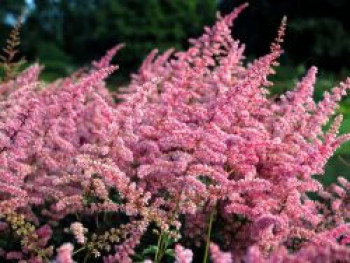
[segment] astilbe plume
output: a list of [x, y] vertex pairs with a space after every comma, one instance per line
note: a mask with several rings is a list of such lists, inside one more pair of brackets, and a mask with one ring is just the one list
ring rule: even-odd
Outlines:
[[72, 263], [75, 261], [72, 259], [72, 255], [74, 247], [71, 244], [67, 243], [68, 244], [63, 244], [58, 250], [57, 256], [55, 261], [53, 262], [56, 263]]
[[74, 222], [76, 223], [71, 224], [70, 229], [71, 231], [78, 243], [83, 244], [85, 243], [85, 234], [86, 230], [83, 225], [79, 222]]
[[231, 38], [229, 27], [245, 4], [227, 16], [221, 17], [213, 28], [206, 28], [206, 33], [198, 39], [191, 41], [192, 46], [186, 51], [171, 54], [171, 50], [156, 58], [156, 50], [146, 59], [138, 74], [134, 76], [130, 87], [122, 97], [126, 100], [119, 106], [135, 112], [134, 131], [139, 137], [137, 144], [131, 146], [138, 167], [135, 176], [145, 190], [150, 191], [155, 198], [163, 199], [169, 210], [174, 210], [177, 202], [170, 202], [175, 198], [181, 201], [177, 213], [186, 215], [184, 236], [201, 239], [204, 235], [210, 213], [216, 211], [216, 222], [224, 226], [220, 229], [224, 247], [232, 249], [235, 260], [243, 258], [249, 246], [257, 245], [264, 256], [285, 243], [292, 249], [297, 249], [295, 242], [320, 244], [325, 241], [336, 244], [349, 235], [348, 219], [326, 223], [329, 214], [319, 211], [321, 203], [308, 197], [308, 193], [322, 191], [322, 185], [312, 176], [324, 173], [324, 165], [338, 146], [349, 139], [349, 135], [337, 136], [342, 116], [337, 117], [328, 131], [324, 132], [321, 128], [329, 122], [336, 109], [337, 104], [350, 86], [349, 78], [324, 96], [321, 102], [315, 103], [312, 98], [317, 69], [312, 66], [295, 90], [287, 92], [277, 100], [270, 97], [267, 87], [273, 84], [267, 80], [282, 53], [281, 45], [287, 20], [283, 19], [277, 38], [271, 46], [271, 53], [243, 66], [243, 46]]
[[[244, 46], [232, 38], [230, 28], [238, 15], [247, 5], [242, 5], [230, 14], [222, 17], [198, 39], [190, 41], [191, 45], [187, 51], [175, 52], [171, 49], [158, 56], [156, 51], [151, 52], [129, 85], [118, 97], [123, 101], [116, 103], [113, 93], [108, 91], [103, 80], [118, 68], [109, 64], [121, 45], [115, 47], [89, 69], [80, 71], [49, 84], [40, 82], [38, 77], [42, 67], [34, 64], [15, 78], [0, 84], [0, 235], [9, 235], [13, 232], [22, 245], [22, 251], [0, 249], [0, 257], [42, 262], [55, 258], [55, 263], [74, 262], [73, 257], [85, 250], [87, 260], [90, 254], [97, 257], [104, 255], [104, 262], [131, 262], [149, 227], [156, 226], [159, 230], [161, 244], [164, 237], [179, 240], [180, 232], [187, 244], [202, 246], [206, 236], [209, 218], [213, 218], [213, 242], [209, 249], [213, 262], [297, 262], [298, 258], [315, 262], [322, 256], [330, 261], [345, 261], [349, 259], [350, 228], [349, 224], [350, 182], [340, 177], [337, 184], [325, 189], [313, 176], [323, 173], [326, 162], [337, 148], [349, 139], [349, 135], [337, 136], [342, 116], [336, 117], [328, 131], [322, 131], [336, 111], [337, 104], [350, 86], [349, 79], [324, 96], [321, 102], [315, 103], [312, 98], [317, 69], [312, 67], [294, 89], [276, 99], [270, 96], [268, 88], [274, 84], [267, 80], [283, 51], [281, 47], [286, 24], [284, 18], [269, 54], [244, 65]], [[60, 231], [68, 218], [76, 217], [66, 229], [73, 241], [54, 248], [53, 231]], [[175, 262], [191, 262], [194, 254], [177, 243], [175, 247]], [[103, 221], [108, 227], [99, 228], [101, 213], [108, 219]], [[90, 221], [84, 218], [95, 218], [94, 229], [89, 229]], [[319, 199], [310, 199], [309, 192], [316, 192]], [[74, 254], [74, 247], [80, 247]]]
[[175, 259], [175, 263], [190, 263], [192, 260], [193, 254], [191, 250], [187, 249], [186, 249], [180, 245], [176, 245], [175, 248], [175, 255], [176, 255]]
[[[94, 68], [89, 72], [82, 73], [78, 79], [74, 76], [48, 84], [40, 83], [37, 79], [41, 67], [33, 65], [14, 80], [1, 84], [2, 95], [0, 105], [0, 160], [1, 164], [0, 177], [0, 205], [1, 219], [8, 223], [6, 215], [17, 214], [36, 224], [44, 220], [55, 226], [69, 214], [92, 215], [111, 212], [124, 213], [129, 216], [143, 216], [145, 226], [156, 217], [158, 223], [162, 223], [162, 215], [156, 216], [158, 207], [147, 208], [148, 195], [139, 189], [126, 175], [133, 158], [132, 152], [126, 147], [124, 141], [133, 140], [132, 129], [121, 129], [122, 122], [127, 122], [127, 118], [120, 114], [115, 107], [113, 99], [108, 93], [103, 80], [117, 68], [107, 65], [111, 54], [109, 53], [101, 61], [102, 68]], [[113, 187], [120, 194], [121, 202], [116, 203], [110, 199], [110, 191]], [[31, 254], [23, 250], [24, 255], [35, 260], [42, 258], [36, 249]], [[84, 243], [81, 234], [76, 232], [77, 227], [72, 227], [72, 231], [77, 238], [78, 243]], [[118, 234], [126, 236], [131, 229], [127, 229]], [[41, 209], [39, 215], [32, 210], [36, 207]], [[122, 240], [122, 236], [117, 241]]]

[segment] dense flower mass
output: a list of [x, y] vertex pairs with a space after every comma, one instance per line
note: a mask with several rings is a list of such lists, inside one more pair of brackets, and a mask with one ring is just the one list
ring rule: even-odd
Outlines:
[[[77, 72], [68, 77], [50, 84], [39, 82], [40, 66], [34, 64], [14, 79], [0, 83], [0, 239], [15, 239], [19, 242], [0, 242], [0, 257], [25, 262], [86, 262], [90, 259], [102, 259], [106, 262], [130, 262], [134, 261], [161, 262], [166, 257], [174, 256], [174, 262], [193, 262], [203, 254], [215, 262], [319, 262], [321, 258], [331, 262], [350, 262], [350, 183], [343, 177], [326, 189], [317, 180], [317, 175], [323, 173], [326, 162], [341, 144], [350, 139], [350, 135], [337, 136], [342, 117], [333, 118], [339, 101], [350, 87], [350, 78], [337, 86], [318, 103], [312, 99], [317, 69], [312, 67], [294, 89], [276, 99], [271, 97], [268, 88], [274, 84], [267, 80], [283, 51], [281, 47], [286, 24], [284, 18], [269, 54], [244, 65], [244, 46], [232, 38], [230, 28], [237, 16], [247, 5], [243, 5], [224, 17], [219, 16], [216, 24], [211, 28], [205, 28], [204, 36], [190, 41], [191, 47], [185, 52], [168, 51], [158, 56], [155, 50], [145, 60], [138, 73], [133, 76], [130, 85], [116, 95], [107, 90], [104, 80], [118, 68], [109, 64], [121, 45], [112, 49], [99, 61], [94, 62], [90, 70]], [[322, 128], [332, 120], [332, 124], [327, 131]], [[145, 240], [155, 240], [152, 245]]]

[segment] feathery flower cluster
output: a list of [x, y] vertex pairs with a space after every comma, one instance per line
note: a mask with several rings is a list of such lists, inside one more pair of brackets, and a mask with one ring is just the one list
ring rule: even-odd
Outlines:
[[[165, 191], [172, 197], [180, 193], [184, 196], [179, 211], [183, 214], [195, 213], [187, 218], [192, 227], [186, 228], [185, 236], [194, 233], [205, 233], [204, 229], [193, 229], [193, 222], [205, 227], [209, 208], [217, 211], [217, 220], [229, 229], [222, 229], [226, 247], [233, 248], [235, 257], [243, 256], [249, 246], [257, 245], [266, 256], [272, 250], [287, 242], [291, 243], [295, 239], [317, 242], [321, 239], [335, 242], [344, 235], [349, 235], [349, 227], [346, 222], [334, 221], [330, 224], [325, 223], [328, 217], [327, 213], [319, 213], [319, 202], [310, 199], [307, 194], [321, 190], [323, 186], [312, 176], [323, 173], [326, 162], [339, 145], [349, 139], [350, 135], [336, 136], [342, 117], [337, 117], [328, 131], [324, 133], [322, 127], [329, 122], [342, 96], [350, 86], [349, 79], [325, 95], [323, 101], [316, 104], [312, 98], [317, 69], [312, 67], [294, 90], [282, 95], [278, 101], [269, 98], [267, 87], [273, 84], [267, 80], [282, 53], [281, 44], [285, 27], [285, 20], [283, 20], [275, 42], [271, 45], [271, 53], [256, 60], [244, 67], [242, 61], [243, 46], [231, 38], [229, 27], [244, 6], [222, 18], [198, 40], [191, 41], [192, 45], [188, 51], [173, 54], [174, 59], [168, 60], [171, 50], [155, 59], [155, 51], [146, 60], [130, 86], [133, 91], [124, 95], [125, 101], [120, 107], [131, 107], [140, 117], [134, 120], [135, 133], [139, 135], [139, 143], [130, 146], [139, 165], [135, 176], [145, 189], [161, 199]], [[237, 215], [244, 220], [231, 220]], [[204, 219], [203, 225], [197, 222]]]
[[74, 260], [72, 259], [72, 255], [74, 247], [69, 243], [65, 243], [67, 244], [64, 244], [60, 247], [58, 248], [57, 252], [57, 256], [54, 262], [55, 263], [74, 263]]
[[[327, 132], [322, 128], [332, 119], [339, 101], [350, 87], [350, 78], [337, 86], [317, 104], [312, 99], [317, 69], [312, 67], [294, 89], [276, 99], [270, 97], [268, 87], [273, 85], [268, 79], [283, 52], [281, 47], [286, 24], [285, 18], [268, 54], [244, 66], [244, 46], [232, 38], [230, 28], [238, 15], [247, 5], [242, 5], [230, 14], [222, 17], [198, 39], [190, 41], [191, 45], [187, 51], [177, 52], [170, 50], [158, 56], [156, 49], [148, 56], [128, 87], [117, 96], [123, 101], [117, 103], [113, 93], [108, 92], [104, 80], [118, 68], [110, 65], [111, 59], [122, 46], [113, 47], [100, 61], [93, 62], [91, 69], [79, 72], [50, 84], [42, 83], [37, 79], [42, 68], [36, 64], [30, 67], [16, 78], [0, 84], [0, 237], [13, 234], [11, 230], [21, 229], [14, 237], [23, 241], [21, 248], [10, 243], [0, 248], [0, 257], [37, 262], [46, 262], [52, 258], [58, 263], [79, 261], [84, 253], [85, 259], [103, 256], [104, 262], [132, 262], [144, 245], [142, 237], [149, 234], [149, 228], [155, 225], [160, 236], [155, 262], [160, 262], [160, 248], [166, 249], [170, 239], [181, 242], [175, 246], [175, 262], [191, 262], [195, 254], [179, 244], [183, 241], [190, 245], [203, 246], [208, 228], [213, 231], [210, 253], [213, 262], [296, 262], [298, 258], [315, 263], [321, 257], [333, 262], [349, 260], [350, 226], [350, 183], [344, 178], [338, 178], [338, 184], [325, 189], [314, 176], [323, 173], [326, 162], [341, 144], [350, 139], [350, 135], [337, 136], [342, 116], [336, 117]], [[75, 237], [73, 244], [57, 244], [50, 237], [55, 234], [64, 235], [66, 226]], [[318, 198], [310, 199], [309, 192], [317, 193]]]
[[74, 236], [76, 240], [79, 244], [84, 244], [85, 242], [85, 235], [86, 229], [80, 222], [76, 222], [72, 224], [71, 223], [70, 230]]
[[175, 263], [190, 263], [192, 260], [193, 254], [191, 250], [187, 249], [186, 249], [180, 245], [176, 245], [175, 248], [175, 255], [176, 255], [175, 259]]

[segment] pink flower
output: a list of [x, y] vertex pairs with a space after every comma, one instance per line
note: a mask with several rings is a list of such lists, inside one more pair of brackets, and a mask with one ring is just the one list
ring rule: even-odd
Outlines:
[[222, 252], [217, 245], [212, 243], [211, 245], [210, 243], [210, 247], [211, 259], [212, 259], [214, 263], [232, 263], [232, 257], [230, 253], [228, 252]]
[[74, 249], [72, 244], [68, 243], [67, 243], [65, 244], [64, 244], [58, 248], [55, 263], [72, 263], [76, 262], [72, 259], [73, 248]]
[[[69, 215], [77, 214], [82, 218], [99, 217], [100, 213], [112, 214], [117, 220], [127, 218], [128, 224], [119, 228], [123, 233], [117, 243], [113, 244], [113, 253], [104, 257], [105, 262], [132, 262], [134, 254], [149, 226], [156, 226], [162, 231], [183, 228], [181, 232], [189, 242], [203, 245], [210, 215], [213, 215], [215, 233], [220, 239], [220, 246], [211, 243], [211, 257], [214, 262], [296, 262], [299, 258], [304, 261], [317, 262], [327, 260], [349, 261], [348, 243], [350, 232], [349, 181], [341, 177], [332, 187], [323, 187], [316, 177], [324, 172], [325, 164], [337, 148], [350, 138], [349, 134], [338, 136], [342, 116], [335, 117], [328, 130], [324, 132], [324, 127], [333, 117], [340, 101], [350, 87], [350, 79], [342, 82], [317, 103], [312, 99], [317, 71], [316, 67], [311, 67], [294, 89], [276, 98], [270, 97], [268, 87], [274, 85], [269, 79], [283, 50], [281, 46], [286, 25], [284, 18], [268, 54], [247, 64], [244, 60], [244, 46], [232, 38], [230, 29], [238, 15], [247, 6], [244, 4], [228, 15], [220, 16], [212, 28], [206, 27], [203, 35], [197, 39], [191, 39], [189, 50], [178, 52], [171, 49], [157, 56], [156, 49], [147, 57], [128, 87], [118, 96], [123, 100], [116, 104], [114, 96], [106, 87], [105, 80], [118, 66], [110, 66], [111, 59], [121, 46], [114, 47], [89, 70], [83, 70], [52, 83], [39, 83], [37, 79], [42, 67], [34, 64], [15, 79], [0, 85], [0, 229], [2, 234], [12, 227], [8, 215], [23, 215], [24, 224], [33, 223], [38, 226], [21, 252], [0, 251], [2, 256], [17, 259], [22, 258], [31, 262], [40, 262], [40, 258], [28, 249], [30, 245], [47, 249], [54, 228], [59, 228]], [[72, 222], [70, 230], [80, 245], [88, 243], [87, 229], [79, 222]], [[72, 263], [72, 244], [63, 244], [57, 251], [57, 263]], [[178, 244], [175, 248], [177, 262], [192, 262], [193, 252]], [[318, 199], [310, 199], [310, 191], [320, 195]]]
[[186, 249], [180, 245], [177, 244], [175, 247], [175, 263], [192, 263], [193, 253], [190, 249]]
[[87, 229], [79, 222], [75, 222], [70, 225], [70, 230], [73, 234], [76, 240], [79, 244], [84, 244], [85, 242], [85, 232], [87, 232]]

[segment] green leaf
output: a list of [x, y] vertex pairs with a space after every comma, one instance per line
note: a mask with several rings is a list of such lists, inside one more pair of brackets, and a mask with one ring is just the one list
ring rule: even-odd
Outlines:
[[200, 175], [197, 177], [199, 181], [203, 183], [204, 185], [208, 186], [212, 184], [213, 184], [213, 182], [211, 178], [209, 176], [205, 175]]
[[157, 252], [158, 248], [157, 246], [153, 245], [145, 249], [144, 250], [142, 253], [143, 255], [154, 254]]
[[165, 255], [172, 257], [175, 257], [175, 254], [174, 249], [168, 249], [165, 251]]

